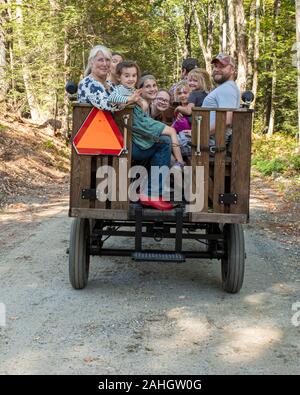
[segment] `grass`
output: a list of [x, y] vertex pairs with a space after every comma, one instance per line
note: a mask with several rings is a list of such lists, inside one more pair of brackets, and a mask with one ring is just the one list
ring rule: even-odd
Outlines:
[[263, 176], [282, 175], [288, 177], [295, 177], [299, 176], [300, 166], [300, 155], [295, 152], [297, 144], [296, 139], [287, 135], [276, 134], [272, 138], [268, 138], [264, 135], [255, 135], [253, 140], [252, 151], [252, 164]]
[[5, 126], [1, 124], [0, 125], [0, 133], [6, 131], [8, 128]]
[[285, 193], [289, 201], [296, 201], [300, 199], [300, 155], [295, 152], [297, 146], [297, 142], [295, 138], [290, 136], [277, 133], [269, 139], [264, 135], [254, 135], [252, 149], [252, 164], [255, 170], [259, 172], [260, 176], [271, 179], [276, 181], [275, 185], [277, 189]]

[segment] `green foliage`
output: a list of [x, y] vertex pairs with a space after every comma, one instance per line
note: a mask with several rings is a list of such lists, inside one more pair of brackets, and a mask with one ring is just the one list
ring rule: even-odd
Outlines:
[[1, 124], [0, 125], [0, 133], [6, 131], [8, 128], [5, 126]]
[[300, 155], [299, 155], [293, 154], [295, 155], [291, 155], [290, 160], [290, 165], [293, 170], [300, 171]]
[[[3, 26], [7, 53], [6, 77], [9, 87], [7, 94], [8, 107], [24, 116], [29, 116], [28, 93], [25, 86], [24, 65], [28, 68], [30, 86], [40, 111], [47, 118], [63, 115], [64, 109], [64, 88], [66, 79], [81, 80], [86, 64], [89, 51], [95, 44], [103, 44], [122, 53], [126, 58], [136, 60], [143, 71], [147, 70], [155, 74], [161, 87], [168, 87], [180, 78], [180, 66], [186, 50], [186, 35], [185, 22], [190, 19], [191, 56], [199, 59], [201, 66], [205, 67], [204, 57], [200, 45], [196, 26], [191, 11], [191, 0], [75, 0], [23, 0], [23, 4], [12, 2], [0, 3], [0, 11], [5, 17]], [[277, 85], [274, 99], [275, 113], [275, 133], [280, 131], [292, 136], [297, 133], [297, 72], [292, 63], [292, 47], [295, 42], [295, 6], [293, 1], [281, 0], [277, 26], [274, 22], [274, 0], [263, 0], [260, 12], [260, 53], [258, 65], [259, 79], [256, 107], [255, 130], [262, 134], [265, 130], [269, 107], [274, 57], [276, 61]], [[211, 47], [213, 55], [219, 51], [222, 26], [220, 19], [220, 4], [226, 17], [226, 1], [202, 0], [194, 3], [202, 25], [203, 38], [206, 43], [210, 27], [214, 33]], [[256, 20], [249, 17], [254, 4], [255, 0], [244, 0], [248, 44], [254, 33]], [[248, 76], [249, 88], [251, 88], [251, 75]], [[17, 15], [22, 11], [22, 21]], [[248, 53], [249, 61], [253, 54]]]
[[282, 134], [277, 134], [269, 139], [264, 136], [260, 136], [256, 135], [253, 142], [252, 149], [253, 154], [252, 159], [252, 163], [256, 169], [266, 176], [281, 174], [290, 177], [299, 177], [300, 163], [300, 155], [295, 153], [296, 143], [295, 138]]
[[43, 143], [43, 148], [50, 150], [55, 150], [56, 148], [52, 140], [48, 140]]
[[254, 158], [253, 163], [258, 170], [264, 175], [271, 175], [274, 173], [282, 173], [286, 170], [287, 166], [285, 162], [281, 159], [277, 158], [273, 159], [269, 160], [271, 161], [259, 159], [255, 159]]

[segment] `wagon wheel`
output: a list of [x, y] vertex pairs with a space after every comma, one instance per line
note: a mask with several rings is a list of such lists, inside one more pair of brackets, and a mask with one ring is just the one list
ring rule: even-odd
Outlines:
[[74, 289], [82, 289], [87, 285], [88, 281], [89, 270], [90, 256], [90, 228], [88, 219], [77, 218], [73, 220], [71, 228], [70, 238], [69, 261], [69, 275], [70, 281]]
[[244, 277], [245, 255], [244, 235], [242, 225], [238, 224], [226, 224], [223, 229], [224, 233], [225, 257], [221, 259], [222, 273], [222, 285], [224, 290], [229, 293], [237, 293], [241, 289], [243, 282]]

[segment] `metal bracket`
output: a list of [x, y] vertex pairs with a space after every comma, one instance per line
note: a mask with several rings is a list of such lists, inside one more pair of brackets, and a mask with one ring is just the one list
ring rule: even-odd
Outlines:
[[81, 192], [81, 199], [86, 200], [96, 200], [97, 198], [96, 193], [96, 189], [82, 189]]
[[123, 117], [124, 122], [124, 126], [123, 143], [123, 148], [122, 152], [123, 154], [127, 154], [128, 152], [127, 141], [128, 129], [127, 131], [129, 116], [130, 118], [129, 114], [125, 114]]
[[219, 194], [219, 204], [225, 204], [229, 205], [233, 204], [237, 204], [238, 199], [238, 195], [235, 193], [225, 193], [223, 194]]
[[197, 132], [197, 141], [195, 154], [196, 156], [200, 156], [201, 154], [201, 128], [202, 116], [196, 116]]

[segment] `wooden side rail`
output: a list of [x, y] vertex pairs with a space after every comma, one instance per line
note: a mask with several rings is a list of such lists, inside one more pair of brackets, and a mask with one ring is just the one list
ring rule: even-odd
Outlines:
[[[189, 221], [196, 222], [202, 222], [206, 219], [215, 222], [219, 214], [220, 222], [226, 223], [226, 214], [229, 221], [245, 222], [249, 215], [250, 175], [251, 145], [251, 136], [253, 111], [245, 109], [233, 110], [233, 121], [231, 147], [230, 153], [226, 148], [225, 134], [227, 129], [226, 124], [226, 113], [229, 109], [215, 109], [216, 113], [215, 142], [216, 149], [215, 153], [210, 152], [210, 109], [200, 108], [194, 108], [192, 115], [192, 155], [191, 159], [192, 173], [192, 192], [196, 193], [196, 186], [198, 181], [196, 177], [196, 166], [203, 166], [204, 174], [204, 202], [202, 211], [188, 214]], [[122, 111], [114, 113], [114, 117], [122, 134], [126, 135], [127, 151], [118, 156], [98, 155], [78, 155], [72, 146], [70, 194], [70, 216], [78, 216], [80, 210], [91, 217], [94, 211], [96, 217], [115, 218], [112, 212], [126, 220], [130, 204], [127, 194], [123, 197], [124, 192], [119, 187], [119, 181], [127, 177], [125, 161], [129, 168], [131, 161], [131, 140], [132, 108], [127, 108]], [[82, 189], [91, 193], [97, 189], [97, 169], [103, 165], [113, 166], [116, 176], [116, 200], [101, 202], [94, 198], [82, 199]], [[87, 104], [73, 103], [73, 121], [72, 140], [93, 107]], [[125, 124], [127, 118], [128, 129]]]
[[[125, 197], [120, 195], [119, 184], [120, 176], [119, 169], [122, 168], [122, 161], [127, 160], [127, 163], [131, 163], [131, 134], [132, 112], [132, 108], [127, 108], [113, 115], [124, 138], [125, 123], [127, 118], [128, 127], [125, 132], [126, 133], [127, 151], [118, 156], [98, 155], [78, 155], [72, 145], [71, 169], [70, 190], [70, 209], [74, 208], [97, 209], [119, 209], [128, 210], [129, 201], [127, 195]], [[115, 169], [116, 177], [116, 201], [109, 201], [101, 202], [96, 199], [82, 199], [82, 190], [93, 191], [97, 190], [97, 180], [96, 176], [98, 167], [106, 165], [111, 166]], [[89, 104], [73, 103], [73, 118], [72, 141], [93, 107]], [[112, 179], [108, 179], [108, 182], [112, 182]]]
[[[253, 110], [242, 109], [232, 110], [233, 114], [231, 143], [226, 146], [225, 136], [227, 128], [226, 125], [226, 114], [229, 109], [216, 109], [216, 119], [214, 136], [216, 149], [215, 153], [209, 152], [209, 139], [210, 135], [209, 126], [210, 113], [211, 109], [201, 108], [194, 108], [192, 118], [192, 158], [191, 162], [193, 167], [193, 192], [196, 191], [196, 185], [198, 181], [195, 176], [196, 173], [195, 166], [203, 166], [204, 170], [204, 205], [201, 213], [213, 212], [214, 213], [241, 214], [249, 216], [250, 180], [251, 156], [251, 139]], [[190, 220], [194, 222], [198, 216], [195, 214], [190, 214]]]

